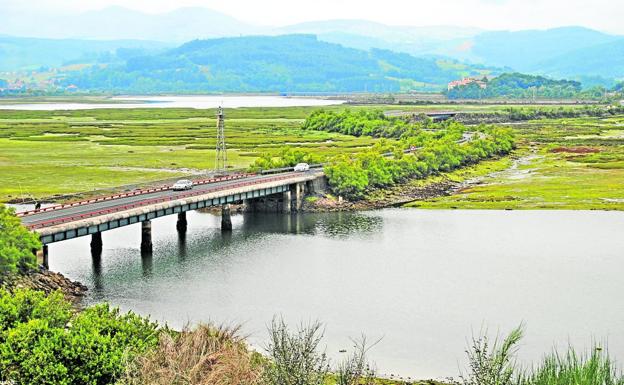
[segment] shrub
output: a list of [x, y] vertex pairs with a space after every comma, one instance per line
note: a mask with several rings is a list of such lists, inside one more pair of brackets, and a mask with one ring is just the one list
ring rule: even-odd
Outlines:
[[265, 368], [265, 381], [272, 385], [323, 385], [329, 369], [328, 361], [325, 353], [319, 353], [319, 345], [323, 337], [323, 333], [320, 322], [314, 322], [307, 325], [301, 325], [296, 332], [291, 332], [282, 318], [274, 318], [269, 329], [270, 341], [266, 349], [271, 361]]
[[487, 333], [482, 333], [479, 337], [473, 338], [471, 347], [467, 351], [469, 363], [469, 372], [465, 375], [460, 376], [461, 381], [457, 384], [468, 385], [511, 385], [514, 379], [516, 367], [515, 358], [515, 354], [517, 351], [517, 345], [523, 335], [523, 328], [520, 326], [510, 332], [508, 336], [501, 341], [498, 336], [491, 345]]
[[336, 370], [336, 385], [362, 385], [375, 384], [375, 377], [376, 373], [374, 369], [367, 360], [367, 354], [372, 346], [367, 346], [367, 341], [365, 336], [362, 336], [360, 340], [354, 340], [354, 352], [340, 363]]
[[0, 276], [9, 273], [13, 273], [19, 270], [26, 270], [36, 268], [37, 264], [36, 256], [33, 254], [33, 250], [38, 250], [41, 246], [38, 236], [24, 227], [16, 216], [13, 209], [0, 205]]
[[133, 313], [121, 314], [119, 310], [104, 304], [88, 308], [76, 314], [71, 311], [70, 304], [64, 300], [61, 293], [57, 292], [47, 297], [41, 292], [17, 289], [13, 295], [0, 290], [0, 381], [10, 381], [20, 384], [110, 384], [119, 379], [124, 372], [127, 360], [153, 347], [157, 341], [157, 325]]

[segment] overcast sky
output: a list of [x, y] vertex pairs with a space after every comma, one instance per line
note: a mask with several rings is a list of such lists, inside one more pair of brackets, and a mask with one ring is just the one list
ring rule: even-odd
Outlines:
[[187, 6], [201, 6], [224, 12], [241, 20], [258, 25], [282, 26], [306, 21], [336, 19], [366, 19], [393, 25], [409, 25], [418, 26], [445, 25], [478, 27], [484, 29], [509, 29], [548, 28], [561, 26], [578, 25], [613, 33], [624, 34], [624, 0], [382, 0], [185, 0], [0, 0], [0, 18], [3, 10], [19, 11], [23, 14], [31, 12], [58, 12], [94, 10], [116, 5], [151, 13], [160, 13]]

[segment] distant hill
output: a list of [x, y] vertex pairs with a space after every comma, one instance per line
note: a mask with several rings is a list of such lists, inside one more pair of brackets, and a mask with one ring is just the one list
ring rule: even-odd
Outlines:
[[368, 50], [376, 48], [408, 53], [413, 55], [453, 59], [524, 72], [559, 77], [573, 77], [579, 79], [586, 79], [592, 77], [613, 78], [624, 78], [624, 73], [618, 63], [624, 62], [624, 56], [619, 47], [624, 38], [581, 27], [567, 27], [543, 30], [507, 31], [493, 31], [485, 32], [477, 29], [446, 27], [408, 27], [392, 26], [360, 20], [332, 20], [328, 21], [304, 23], [281, 28], [276, 31], [317, 34], [320, 40], [344, 45], [348, 47]]
[[539, 72], [562, 77], [575, 77], [579, 76], [624, 79], [624, 38], [609, 42], [571, 51], [551, 58], [542, 62], [538, 63], [531, 68], [535, 72]]
[[462, 76], [482, 74], [488, 71], [482, 67], [468, 67], [457, 62], [441, 61], [429, 58], [418, 58], [407, 54], [375, 49], [368, 51], [360, 50], [320, 41], [313, 35], [285, 35], [281, 36], [260, 36], [196, 40], [160, 54], [128, 58], [123, 65], [98, 66], [66, 74], [65, 84], [74, 84], [81, 89], [128, 92], [201, 92], [220, 91], [243, 92], [278, 92], [307, 91], [336, 92], [359, 91], [394, 92], [402, 90], [442, 90], [447, 82]]
[[348, 47], [368, 50], [373, 48], [393, 50], [419, 56], [425, 55], [430, 56], [442, 56], [453, 57], [449, 52], [459, 45], [465, 40], [477, 35], [482, 31], [476, 28], [445, 26], [416, 27], [412, 26], [392, 26], [364, 20], [330, 20], [324, 21], [302, 23], [279, 28], [272, 32], [277, 33], [295, 33], [314, 34], [318, 36], [320, 40], [344, 45]]
[[46, 39], [0, 36], [0, 71], [34, 70], [43, 67], [58, 67], [75, 62], [83, 64], [101, 61], [116, 54], [119, 49], [134, 50], [135, 54], [155, 51], [171, 46], [164, 43], [151, 41], [131, 40], [98, 41], [67, 39]]
[[580, 27], [568, 27], [546, 30], [532, 30], [512, 32], [501, 31], [497, 32], [485, 32], [472, 38], [463, 55], [453, 55], [457, 57], [469, 58], [489, 65], [510, 67], [522, 71], [534, 71], [539, 64], [570, 52], [584, 49], [594, 46], [616, 41], [619, 37]]

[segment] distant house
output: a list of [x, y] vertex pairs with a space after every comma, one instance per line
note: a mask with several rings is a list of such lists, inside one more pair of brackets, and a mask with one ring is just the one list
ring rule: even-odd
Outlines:
[[467, 77], [460, 80], [456, 80], [449, 83], [448, 84], [448, 91], [449, 91], [457, 87], [464, 86], [466, 86], [473, 83], [478, 85], [479, 87], [483, 89], [487, 88], [487, 82], [483, 80], [486, 78], [479, 78]]

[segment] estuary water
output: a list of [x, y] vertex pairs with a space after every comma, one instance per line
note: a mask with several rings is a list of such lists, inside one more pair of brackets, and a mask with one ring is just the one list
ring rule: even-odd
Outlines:
[[292, 215], [250, 214], [233, 216], [234, 232], [223, 235], [219, 228], [220, 218], [209, 213], [188, 213], [188, 231], [183, 238], [176, 233], [174, 216], [153, 220], [153, 257], [140, 257], [140, 227], [134, 226], [103, 233], [104, 250], [100, 261], [92, 261], [87, 237], [50, 245], [50, 268], [89, 285], [88, 303], [106, 301], [175, 326], [210, 321], [220, 324], [241, 324], [251, 343], [260, 350], [267, 340], [266, 326], [277, 313], [294, 326], [302, 321], [319, 320], [325, 324], [325, 343], [328, 354], [336, 360], [353, 345], [350, 339], [365, 334], [370, 341], [381, 340], [369, 353], [381, 373], [416, 378], [438, 378], [457, 375], [465, 363], [464, 351], [471, 335], [487, 327], [491, 333], [505, 332], [523, 322], [527, 331], [518, 356], [524, 364], [536, 360], [556, 345], [562, 349], [570, 344], [583, 349], [595, 340], [608, 341], [609, 349], [620, 360], [624, 360], [624, 236], [624, 213], [579, 211], [436, 211], [392, 209], [372, 212]]
[[0, 109], [29, 110], [80, 110], [110, 108], [180, 108], [211, 109], [221, 106], [225, 108], [258, 107], [291, 107], [324, 106], [341, 104], [345, 101], [305, 97], [256, 96], [245, 95], [239, 96], [231, 96], [139, 96], [113, 97], [106, 103], [81, 103], [53, 102], [10, 104], [0, 104]]

